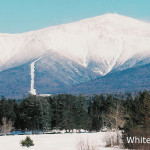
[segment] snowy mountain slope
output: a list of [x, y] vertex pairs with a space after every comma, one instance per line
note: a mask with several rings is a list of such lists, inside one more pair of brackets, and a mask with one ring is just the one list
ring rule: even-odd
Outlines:
[[[76, 22], [63, 25], [55, 26], [20, 34], [0, 34], [0, 96], [4, 95], [8, 97], [20, 97], [20, 96], [30, 92], [40, 94], [51, 93], [53, 94], [65, 92], [69, 88], [72, 93], [76, 92], [80, 93], [89, 91], [90, 92], [94, 91], [95, 92], [100, 90], [104, 92], [108, 91], [112, 92], [119, 89], [124, 85], [122, 92], [135, 89], [140, 90], [149, 89], [149, 66], [145, 68], [146, 64], [150, 64], [150, 24], [131, 18], [115, 14], [107, 14], [104, 15], [86, 19]], [[84, 86], [91, 87], [86, 90]], [[126, 87], [126, 83], [132, 82]], [[135, 76], [138, 76], [134, 83]], [[73, 92], [71, 87], [75, 87]], [[138, 70], [134, 71], [135, 68], [139, 68]], [[139, 83], [137, 86], [136, 82]]]
[[126, 69], [134, 66], [149, 63], [150, 53], [150, 24], [127, 17], [116, 14], [107, 14], [105, 15], [99, 16], [92, 18], [85, 19], [74, 23], [50, 27], [43, 29], [20, 34], [0, 34], [0, 70], [4, 70], [10, 68], [24, 64], [41, 56], [47, 52], [52, 50], [60, 55], [69, 59], [85, 67], [93, 72], [99, 73], [100, 75], [104, 75], [112, 71], [122, 70], [122, 68]]
[[67, 88], [60, 92], [62, 93], [83, 94], [91, 94], [110, 93], [118, 93], [123, 92], [121, 93], [130, 92], [137, 92], [145, 90], [150, 90], [150, 64], [146, 64], [146, 65], [136, 67], [127, 69], [125, 70], [112, 73], [106, 75], [98, 78], [94, 80], [90, 81], [87, 82], [82, 84]]
[[[18, 34], [14, 35], [4, 34], [6, 36], [2, 36], [6, 38], [1, 38], [1, 36], [0, 36], [0, 59], [2, 63], [1, 65], [0, 63], [0, 70], [4, 70], [6, 69], [15, 67], [26, 63], [39, 57], [47, 51], [43, 48], [43, 44], [40, 41], [36, 40], [35, 39], [35, 35], [30, 33], [25, 33], [27, 34]], [[1, 45], [2, 42], [3, 45]]]
[[5, 96], [9, 98], [22, 98], [25, 94], [29, 94], [30, 88], [30, 83], [31, 79], [30, 74], [30, 64], [25, 64], [18, 67], [16, 67], [0, 72], [0, 97], [3, 96]]
[[62, 56], [57, 55], [57, 53], [53, 52], [47, 52], [41, 57], [21, 66], [5, 70], [0, 72], [0, 97], [5, 96], [9, 98], [22, 98], [25, 94], [29, 94], [30, 93], [34, 95], [37, 94], [58, 93], [64, 89], [70, 86], [72, 86], [86, 82], [95, 79], [100, 76], [97, 74], [92, 72], [86, 68], [67, 58]]
[[54, 93], [58, 93], [58, 91], [60, 91], [68, 87], [68, 86], [72, 86], [76, 85], [95, 79], [99, 77], [99, 74], [92, 72], [85, 67], [82, 66], [71, 60], [61, 56], [54, 52], [49, 52], [44, 55], [43, 55], [41, 59], [35, 63], [35, 80], [34, 78], [35, 84], [35, 88], [38, 94], [44, 94], [49, 93], [53, 94]]

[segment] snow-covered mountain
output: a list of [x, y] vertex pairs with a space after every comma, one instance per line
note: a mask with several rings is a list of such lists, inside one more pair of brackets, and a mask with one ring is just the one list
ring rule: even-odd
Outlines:
[[48, 51], [53, 51], [79, 64], [80, 65], [85, 67], [94, 72], [104, 75], [111, 71], [116, 70], [115, 71], [129, 68], [137, 65], [148, 63], [150, 62], [150, 24], [131, 18], [123, 16], [116, 14], [107, 14], [95, 17], [68, 24], [50, 27], [35, 31], [25, 33], [17, 34], [0, 34], [0, 70], [3, 70], [24, 64], [41, 56]]
[[[138, 66], [143, 66], [150, 63], [150, 24], [145, 22], [128, 17], [115, 14], [107, 14], [82, 20], [77, 22], [45, 28], [40, 30], [17, 34], [8, 34], [0, 33], [0, 95], [17, 98], [26, 93], [38, 94], [53, 93], [60, 93], [73, 86], [79, 88], [81, 83], [83, 86], [89, 83], [94, 91], [94, 86], [96, 81], [100, 81], [101, 85], [98, 86], [104, 85], [103, 89], [105, 92], [105, 83], [110, 83], [106, 86], [110, 87], [111, 79], [115, 80], [115, 74], [109, 78], [109, 82], [104, 81], [108, 78], [104, 75], [124, 70], [131, 68], [141, 68]], [[149, 76], [146, 79], [138, 77], [138, 80], [141, 79], [146, 82], [138, 85], [138, 87], [147, 87]], [[142, 75], [149, 72], [149, 67], [146, 66]], [[126, 72], [129, 80], [132, 75], [130, 70]], [[121, 88], [121, 80], [118, 84], [117, 90]], [[123, 90], [128, 92], [129, 86]], [[137, 71], [133, 72], [135, 77]], [[119, 79], [123, 73], [120, 73]], [[85, 90], [83, 87], [81, 91]], [[92, 91], [89, 87], [88, 90]], [[79, 94], [80, 91], [76, 90]], [[104, 78], [100, 76], [105, 76]]]

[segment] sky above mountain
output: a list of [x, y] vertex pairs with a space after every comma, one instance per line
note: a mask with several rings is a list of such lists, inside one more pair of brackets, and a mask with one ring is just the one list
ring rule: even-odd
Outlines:
[[32, 30], [35, 30], [49, 26], [63, 24], [67, 23], [72, 22], [86, 18], [97, 16], [107, 13], [116, 13], [147, 21], [149, 22], [150, 20], [150, 1], [148, 0], [23, 0], [25, 1], [17, 0], [0, 0], [0, 33], [17, 33], [24, 32]]

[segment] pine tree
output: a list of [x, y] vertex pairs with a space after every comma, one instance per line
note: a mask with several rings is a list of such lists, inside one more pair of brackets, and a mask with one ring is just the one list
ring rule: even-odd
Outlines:
[[30, 95], [21, 102], [19, 110], [20, 110], [20, 117], [23, 124], [23, 128], [27, 128], [32, 130], [41, 129], [45, 129], [51, 126], [51, 107], [47, 100], [40, 97]]
[[75, 117], [75, 121], [76, 129], [78, 129], [79, 133], [81, 129], [86, 129], [87, 127], [87, 125], [88, 123], [84, 121], [87, 119], [88, 115], [88, 110], [86, 98], [82, 95], [79, 95], [76, 100], [76, 104], [75, 111], [76, 113], [74, 117]]
[[91, 103], [89, 110], [89, 115], [91, 116], [92, 122], [92, 130], [100, 131], [98, 130], [100, 130], [103, 125], [104, 127], [104, 114], [106, 110], [105, 109], [105, 104], [104, 97], [101, 95], [96, 95], [93, 99], [93, 103]]

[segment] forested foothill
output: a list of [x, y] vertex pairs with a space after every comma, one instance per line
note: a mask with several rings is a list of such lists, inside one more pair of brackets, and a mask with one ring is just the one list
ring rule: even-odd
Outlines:
[[79, 95], [77, 96], [69, 94], [65, 94], [53, 95], [48, 97], [44, 97], [31, 95], [25, 96], [23, 99], [19, 100], [6, 99], [5, 97], [1, 97], [0, 106], [0, 133], [10, 134], [8, 133], [13, 130], [22, 131], [36, 131], [47, 132], [53, 129], [64, 130], [67, 132], [72, 132], [74, 128], [78, 133], [83, 129], [87, 131], [98, 131], [103, 130], [106, 126], [108, 130], [113, 130], [117, 131], [122, 130], [123, 132], [123, 139], [126, 147], [132, 147], [132, 145], [127, 144], [126, 139], [127, 136], [149, 136], [150, 132], [150, 95], [148, 91], [144, 91], [137, 94], [127, 93], [129, 94], [123, 94], [119, 96], [115, 94], [88, 95]]

